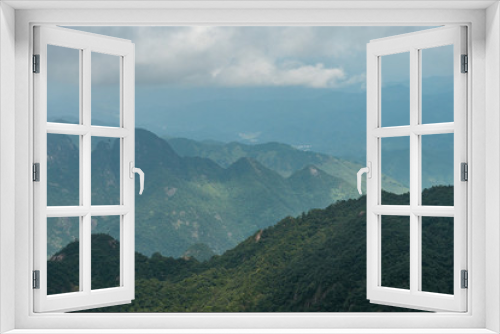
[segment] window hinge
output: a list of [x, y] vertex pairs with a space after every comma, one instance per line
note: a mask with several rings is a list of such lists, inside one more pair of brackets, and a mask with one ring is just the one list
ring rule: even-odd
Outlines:
[[40, 73], [40, 55], [36, 54], [34, 54], [33, 57], [33, 69], [32, 67], [33, 73]]
[[33, 273], [33, 278], [32, 276], [33, 282], [33, 286], [32, 284], [33, 289], [40, 289], [40, 271], [38, 270], [34, 270]]
[[466, 270], [461, 270], [461, 288], [463, 289], [467, 289], [468, 287], [468, 271]]
[[461, 163], [461, 181], [468, 181], [468, 164], [466, 163]]
[[32, 169], [33, 177], [33, 181], [35, 182], [39, 182], [40, 180], [40, 164], [38, 163], [34, 163], [33, 166], [33, 171]]
[[461, 73], [468, 73], [468, 55], [462, 54], [461, 57]]

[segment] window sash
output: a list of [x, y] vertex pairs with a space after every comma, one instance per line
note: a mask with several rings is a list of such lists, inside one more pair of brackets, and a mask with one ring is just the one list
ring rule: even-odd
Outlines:
[[[35, 246], [33, 270], [40, 270], [40, 289], [33, 289], [35, 312], [71, 311], [130, 302], [134, 297], [134, 222], [135, 218], [134, 201], [134, 180], [129, 177], [129, 162], [134, 162], [134, 45], [129, 41], [86, 33], [68, 29], [39, 26], [35, 28], [34, 53], [40, 55], [40, 73], [34, 74], [34, 90], [35, 94], [34, 107], [35, 114], [34, 131], [35, 146], [33, 160], [40, 163], [40, 181], [34, 185], [34, 240]], [[80, 98], [79, 124], [71, 124], [47, 122], [47, 45], [53, 45], [80, 50], [80, 76], [79, 80]], [[80, 291], [53, 295], [47, 295], [47, 217], [79, 217], [79, 287]], [[55, 134], [78, 135], [80, 139], [79, 154], [80, 206], [47, 206], [47, 137], [48, 133]], [[91, 52], [97, 52], [120, 56], [120, 127], [91, 126]], [[108, 216], [120, 215], [120, 283], [118, 287], [103, 289], [91, 290], [91, 220], [93, 216]], [[91, 204], [91, 140], [93, 136], [120, 138], [120, 205], [97, 206]]]
[[[466, 312], [467, 308], [467, 289], [461, 289], [460, 272], [467, 269], [467, 183], [460, 180], [460, 164], [467, 161], [467, 151], [466, 138], [467, 76], [460, 72], [460, 56], [467, 53], [465, 40], [466, 28], [456, 26], [438, 28], [371, 41], [367, 47], [367, 161], [372, 165], [372, 177], [367, 180], [367, 297], [373, 303], [417, 309]], [[447, 45], [454, 44], [454, 123], [421, 124], [421, 113], [420, 50]], [[421, 291], [422, 272], [421, 265], [421, 216], [454, 217], [454, 296]], [[454, 207], [421, 206], [421, 135], [439, 134], [454, 133]], [[381, 127], [381, 56], [409, 51], [410, 59], [410, 125], [395, 127]], [[410, 290], [405, 290], [381, 286], [382, 265], [381, 219], [383, 215], [401, 215], [410, 217]], [[410, 142], [410, 205], [406, 206], [381, 205], [381, 139], [396, 136], [408, 137]]]

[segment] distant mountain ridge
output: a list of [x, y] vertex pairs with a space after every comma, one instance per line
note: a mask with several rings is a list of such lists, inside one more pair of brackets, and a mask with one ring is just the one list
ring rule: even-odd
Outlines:
[[[356, 172], [364, 166], [351, 161], [312, 151], [305, 151], [298, 149], [286, 144], [273, 142], [268, 143], [251, 145], [238, 142], [223, 143], [212, 141], [197, 141], [185, 138], [165, 138], [170, 145], [180, 156], [189, 157], [201, 157], [208, 158], [225, 168], [229, 167], [242, 157], [249, 157], [254, 159], [266, 167], [277, 172], [284, 177], [289, 177], [293, 174], [306, 168], [312, 166], [332, 176], [342, 179], [356, 189]], [[407, 192], [409, 188], [394, 179], [384, 175], [384, 185], [388, 185], [386, 191], [398, 194]]]
[[[266, 167], [254, 158], [247, 156], [240, 157], [225, 169], [209, 158], [199, 157], [182, 157], [164, 140], [149, 131], [136, 129], [136, 165], [147, 174], [144, 195], [136, 196], [136, 250], [149, 256], [157, 251], [167, 256], [180, 257], [194, 244], [205, 243], [215, 254], [221, 254], [260, 229], [268, 227], [288, 215], [296, 215], [314, 208], [325, 207], [339, 200], [358, 197], [356, 189], [353, 185], [354, 169], [348, 181], [340, 177], [332, 176], [309, 162], [288, 177], [284, 177], [277, 172]], [[101, 140], [94, 147], [92, 154], [92, 204], [114, 205], [119, 198], [119, 158], [120, 146], [118, 140]], [[70, 198], [78, 198], [78, 186], [70, 187], [68, 182], [74, 175], [74, 170], [58, 170], [57, 177], [49, 178], [52, 186], [47, 199], [53, 206]], [[76, 144], [63, 135], [49, 138], [48, 144], [50, 155], [48, 164], [49, 174], [71, 155], [72, 159], [78, 159]], [[56, 252], [64, 240], [64, 235], [75, 235], [73, 230], [55, 231], [65, 229], [60, 223], [51, 227], [53, 233], [58, 235], [58, 245], [49, 245], [49, 256]], [[119, 235], [119, 231], [107, 228], [112, 237]], [[96, 221], [95, 232], [102, 232], [103, 228]], [[304, 152], [287, 147], [297, 154]]]

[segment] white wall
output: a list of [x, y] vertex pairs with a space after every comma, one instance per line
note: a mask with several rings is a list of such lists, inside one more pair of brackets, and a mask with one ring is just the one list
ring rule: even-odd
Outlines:
[[[15, 138], [15, 106], [14, 102], [15, 96], [14, 74], [15, 66], [15, 11], [9, 6], [4, 3], [0, 3], [0, 123], [0, 255], [0, 270], [1, 274], [0, 279], [0, 333], [14, 328], [14, 303], [15, 299], [14, 290], [15, 283], [14, 278], [14, 242], [15, 212], [14, 200], [15, 196], [15, 184], [14, 180], [15, 162], [14, 142]], [[11, 254], [12, 256], [4, 257], [4, 254]]]
[[[473, 272], [483, 272], [484, 268], [484, 240], [485, 204], [488, 209], [487, 251], [496, 255], [487, 267], [487, 293], [483, 294], [484, 284], [473, 293], [469, 292], [474, 312], [481, 315], [487, 310], [487, 327], [500, 333], [500, 274], [499, 245], [492, 241], [498, 241], [500, 216], [500, 133], [499, 99], [500, 75], [500, 35], [499, 10], [496, 4], [488, 10], [488, 21], [483, 17], [484, 11], [394, 11], [370, 10], [358, 15], [356, 11], [316, 11], [304, 10], [298, 11], [284, 10], [265, 12], [258, 10], [234, 13], [230, 11], [218, 10], [211, 11], [209, 15], [203, 10], [129, 11], [92, 10], [17, 11], [17, 72], [16, 129], [14, 135], [12, 99], [14, 87], [13, 64], [13, 10], [0, 2], [0, 97], [0, 207], [0, 268], [1, 274], [0, 333], [12, 327], [14, 305], [18, 308], [16, 315], [17, 326], [28, 328], [40, 326], [51, 328], [89, 327], [104, 328], [108, 325], [96, 317], [89, 321], [88, 317], [65, 318], [54, 315], [42, 318], [28, 317], [31, 291], [25, 288], [30, 282], [31, 267], [27, 260], [29, 253], [30, 195], [30, 146], [29, 63], [29, 22], [108, 22], [112, 24], [140, 24], [144, 22], [173, 22], [187, 24], [199, 22], [226, 22], [257, 23], [277, 20], [277, 24], [321, 22], [363, 22], [367, 23], [386, 20], [390, 22], [407, 22], [419, 16], [423, 22], [473, 22], [474, 50], [472, 65], [473, 84], [478, 88], [472, 103], [475, 114], [471, 121], [471, 132], [480, 139], [474, 141], [473, 153], [476, 157], [471, 172], [475, 186], [471, 195], [474, 200], [472, 220], [480, 232], [472, 235], [474, 247], [470, 258], [474, 258], [470, 280], [474, 280]], [[184, 317], [172, 314], [167, 322], [161, 317], [150, 317], [146, 320], [155, 328], [190, 326], [201, 328], [228, 328], [264, 326], [262, 322], [256, 321], [254, 317], [237, 316], [221, 319], [202, 315], [198, 318]], [[366, 322], [350, 317], [338, 317], [316, 316], [313, 324], [317, 328], [357, 326], [361, 328], [399, 326], [394, 323], [389, 324], [383, 315], [365, 317]], [[14, 235], [13, 230], [13, 164], [14, 158], [18, 161], [16, 172], [16, 233], [18, 262], [14, 269], [12, 238], [4, 237]], [[301, 329], [305, 326], [303, 317], [277, 316], [276, 326], [290, 325]], [[134, 316], [127, 315], [111, 325], [126, 329], [134, 328], [142, 315]], [[488, 42], [487, 67], [484, 66], [483, 31], [486, 27], [488, 31]], [[417, 327], [424, 327], [450, 321], [432, 318], [428, 323], [419, 323]], [[467, 316], [453, 322], [452, 327], [471, 325]], [[16, 282], [18, 292], [15, 305], [13, 293], [13, 275], [15, 268], [18, 274]], [[484, 327], [484, 318], [480, 317], [473, 323], [473, 327]], [[15, 134], [18, 149], [14, 157], [13, 147]], [[485, 130], [492, 136], [486, 143], [483, 135]], [[489, 149], [486, 161], [488, 165], [484, 165], [485, 149]], [[486, 89], [484, 78], [485, 70], [488, 78]], [[488, 115], [484, 114], [485, 103]]]
[[486, 306], [486, 328], [500, 333], [500, 324], [498, 314], [500, 314], [500, 256], [500, 246], [497, 241], [500, 233], [500, 174], [499, 170], [500, 162], [500, 96], [500, 60], [500, 19], [499, 4], [497, 3], [487, 8], [486, 19], [486, 67], [487, 71], [486, 82], [486, 136], [488, 140], [485, 144], [486, 154], [486, 168], [485, 172], [487, 176], [486, 191], [486, 206], [487, 218], [491, 222], [486, 224], [486, 254], [497, 254], [495, 263], [486, 263]]

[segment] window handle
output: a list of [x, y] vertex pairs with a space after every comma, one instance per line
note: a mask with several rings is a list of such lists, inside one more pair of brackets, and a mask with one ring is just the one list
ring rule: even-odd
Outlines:
[[360, 195], [362, 195], [361, 184], [362, 183], [361, 180], [362, 174], [367, 173], [367, 178], [371, 178], [372, 175], [371, 170], [371, 162], [367, 162], [367, 167], [361, 168], [357, 173], [357, 188]]
[[133, 179], [134, 179], [134, 173], [135, 173], [139, 174], [140, 180], [140, 188], [139, 195], [142, 195], [144, 188], [144, 172], [139, 168], [134, 167], [134, 163], [132, 162], [129, 163], [130, 178]]

